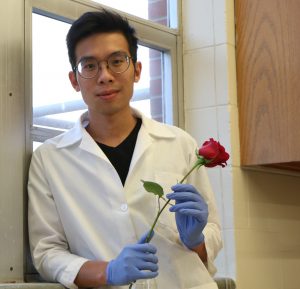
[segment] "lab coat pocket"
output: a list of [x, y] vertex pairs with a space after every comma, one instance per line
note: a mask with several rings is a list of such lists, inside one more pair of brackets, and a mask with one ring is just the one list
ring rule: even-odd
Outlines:
[[[177, 228], [174, 213], [170, 212], [169, 209], [172, 204], [171, 201], [164, 210], [160, 216], [157, 223], [157, 231], [160, 232], [170, 241], [178, 243], [179, 241]], [[183, 177], [179, 174], [167, 172], [156, 172], [155, 177], [155, 182], [159, 183], [163, 188], [165, 195], [171, 192], [171, 187], [177, 183]], [[165, 202], [164, 200], [160, 200], [160, 208], [164, 207]], [[159, 208], [157, 203], [157, 205], [157, 211]]]

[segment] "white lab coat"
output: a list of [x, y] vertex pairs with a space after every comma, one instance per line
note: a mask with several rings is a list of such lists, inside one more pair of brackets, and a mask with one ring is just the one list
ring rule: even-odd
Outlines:
[[[29, 230], [31, 251], [36, 268], [45, 279], [59, 282], [69, 288], [77, 288], [73, 282], [82, 264], [88, 260], [110, 260], [116, 257], [125, 245], [136, 243], [142, 234], [149, 230], [157, 212], [157, 198], [143, 189], [141, 180], [157, 181], [162, 185], [166, 193], [170, 192], [170, 187], [180, 181], [195, 162], [195, 150], [197, 145], [194, 139], [181, 129], [154, 121], [143, 116], [134, 110], [135, 114], [142, 118], [142, 122], [125, 185], [123, 186], [116, 171], [100, 148], [84, 128], [88, 122], [86, 112], [72, 130], [47, 141], [34, 152], [30, 168], [28, 188], [29, 196]], [[155, 231], [155, 235], [151, 242], [157, 247], [159, 263], [159, 275], [156, 279], [157, 289], [213, 289], [217, 287], [198, 255], [183, 246], [178, 236], [174, 214], [166, 209], [160, 218]], [[217, 215], [215, 200], [204, 167], [190, 175], [187, 181], [197, 187], [207, 202], [209, 209], [208, 223], [204, 231], [208, 256], [208, 269], [212, 275], [216, 269], [212, 263], [222, 245], [219, 220]], [[129, 288], [120, 286], [115, 288]]]

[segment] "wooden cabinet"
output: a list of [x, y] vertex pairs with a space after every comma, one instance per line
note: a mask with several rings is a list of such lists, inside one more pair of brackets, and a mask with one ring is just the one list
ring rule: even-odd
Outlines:
[[235, 0], [237, 59], [237, 76], [241, 153], [241, 165], [270, 165], [275, 167], [300, 170], [300, 0]]

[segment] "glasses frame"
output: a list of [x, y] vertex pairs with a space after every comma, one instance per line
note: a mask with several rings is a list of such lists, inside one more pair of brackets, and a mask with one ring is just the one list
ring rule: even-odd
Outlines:
[[[100, 64], [104, 62], [106, 62], [106, 68], [111, 72], [115, 74], [121, 74], [127, 71], [130, 65], [130, 61], [133, 58], [126, 53], [124, 52], [115, 52], [111, 54], [110, 54], [106, 60], [99, 60], [99, 61], [94, 57], [93, 56], [89, 57], [84, 57], [79, 60], [78, 64], [74, 67], [74, 71], [79, 73], [78, 74], [83, 78], [86, 79], [91, 79], [96, 77], [100, 70]], [[97, 68], [95, 71], [95, 75], [94, 75], [90, 77], [83, 76], [78, 69], [78, 65], [79, 66], [81, 61], [86, 58], [95, 59], [98, 65], [97, 64]], [[126, 69], [120, 72], [113, 71], [110, 66], [109, 63], [109, 59], [116, 55], [121, 55], [125, 57], [127, 64], [127, 65]]]

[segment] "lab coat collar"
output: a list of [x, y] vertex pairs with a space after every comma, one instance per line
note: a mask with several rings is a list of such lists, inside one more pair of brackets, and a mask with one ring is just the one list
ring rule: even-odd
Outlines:
[[[79, 143], [81, 147], [90, 147], [92, 138], [87, 132], [85, 128], [86, 128], [89, 122], [88, 117], [88, 112], [84, 112], [81, 116], [72, 129], [61, 135], [59, 140], [56, 146], [58, 148], [63, 148]], [[142, 119], [142, 126], [149, 135], [155, 138], [175, 138], [175, 134], [169, 129], [167, 125], [160, 123], [149, 118], [144, 115], [139, 111], [133, 108], [132, 107], [132, 111], [134, 115]]]

